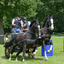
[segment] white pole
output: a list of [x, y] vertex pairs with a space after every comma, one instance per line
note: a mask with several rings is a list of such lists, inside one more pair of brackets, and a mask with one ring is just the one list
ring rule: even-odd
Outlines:
[[63, 53], [64, 51], [64, 37], [63, 39]]

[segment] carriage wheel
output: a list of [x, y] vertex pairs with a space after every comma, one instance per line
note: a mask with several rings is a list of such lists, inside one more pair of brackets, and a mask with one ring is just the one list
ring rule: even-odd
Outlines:
[[5, 57], [8, 59], [10, 57], [9, 48], [6, 48], [5, 46]]

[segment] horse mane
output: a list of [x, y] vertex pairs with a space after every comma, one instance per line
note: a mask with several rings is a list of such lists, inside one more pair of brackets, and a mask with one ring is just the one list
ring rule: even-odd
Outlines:
[[37, 19], [35, 19], [31, 21], [30, 27], [31, 27], [33, 23], [37, 21]]
[[45, 20], [42, 27], [44, 27], [46, 22], [49, 17], [49, 15]]

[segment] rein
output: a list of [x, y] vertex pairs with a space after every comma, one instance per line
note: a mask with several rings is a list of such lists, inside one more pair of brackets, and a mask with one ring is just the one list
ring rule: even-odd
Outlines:
[[34, 35], [36, 34], [30, 31], [28, 33], [34, 34]]
[[37, 39], [32, 40], [30, 39], [25, 39], [17, 43], [18, 44], [24, 42], [29, 42], [34, 43]]
[[26, 33], [30, 33], [35, 35], [35, 33], [28, 31], [30, 32], [26, 32], [23, 34], [23, 38], [24, 37]]
[[43, 37], [47, 37], [45, 38], [50, 37], [52, 36], [49, 34], [44, 34], [40, 37], [42, 38]]

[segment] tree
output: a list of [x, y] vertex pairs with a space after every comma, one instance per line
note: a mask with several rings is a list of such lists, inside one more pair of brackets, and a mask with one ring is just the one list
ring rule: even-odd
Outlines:
[[[6, 17], [6, 20], [8, 19], [12, 19], [13, 17], [17, 16], [17, 14], [21, 14], [22, 16], [31, 17], [36, 15], [35, 10], [36, 10], [36, 2], [34, 0], [28, 0], [28, 1], [27, 0], [0, 0], [0, 30], [2, 30], [0, 31], [0, 35], [4, 35], [4, 30], [3, 30], [3, 23], [9, 24], [10, 25], [7, 21], [5, 21], [3, 22], [3, 18]], [[4, 43], [4, 37], [0, 37], [0, 43]], [[11, 23], [11, 20], [10, 20]], [[35, 4], [34, 4], [35, 3]], [[7, 22], [7, 23], [6, 22]], [[4, 24], [5, 25], [5, 24]], [[5, 27], [5, 26], [4, 26]]]
[[[64, 31], [63, 26], [64, 28], [64, 0], [37, 0], [37, 12], [38, 12], [36, 16], [40, 21], [41, 24], [44, 22], [47, 16], [52, 15], [54, 16], [55, 23], [54, 26], [55, 26], [54, 31], [57, 32], [61, 32]], [[61, 28], [61, 31], [60, 30]]]

